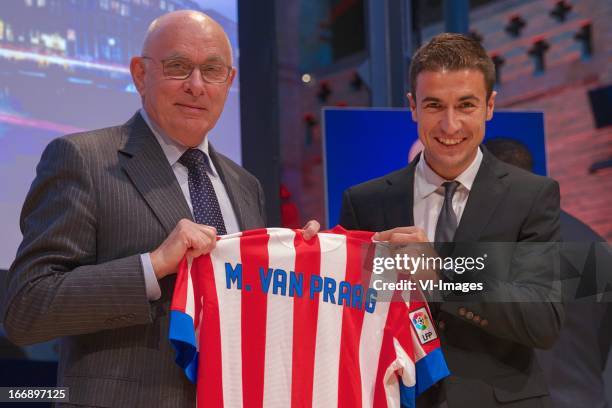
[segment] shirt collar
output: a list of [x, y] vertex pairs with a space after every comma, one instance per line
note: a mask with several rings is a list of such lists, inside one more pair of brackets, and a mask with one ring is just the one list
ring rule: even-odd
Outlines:
[[[166, 134], [148, 115], [145, 110], [141, 108], [139, 112], [153, 133], [161, 147], [170, 165], [173, 166], [177, 163], [180, 158], [188, 148], [185, 146], [177, 142]], [[209, 160], [209, 161], [213, 175], [216, 176], [216, 171], [210, 159], [209, 151], [208, 138], [204, 137], [203, 141], [199, 145], [195, 147], [205, 153]]]
[[[416, 172], [415, 181], [416, 193], [419, 198], [424, 198], [426, 197], [438, 189], [444, 182], [449, 181], [443, 178], [433, 171], [424, 158], [422, 153], [416, 166]], [[454, 180], [457, 181], [469, 192], [471, 189], [482, 161], [483, 155], [480, 148], [478, 148], [476, 156], [470, 165]]]

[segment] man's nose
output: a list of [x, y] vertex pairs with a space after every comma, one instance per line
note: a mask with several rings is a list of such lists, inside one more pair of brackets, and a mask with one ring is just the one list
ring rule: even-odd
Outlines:
[[184, 81], [184, 88], [186, 92], [191, 94], [196, 97], [197, 97], [205, 93], [205, 89], [206, 83], [203, 79], [199, 68], [195, 67], [193, 71], [189, 77]]
[[442, 117], [441, 122], [441, 128], [447, 135], [452, 135], [459, 131], [461, 128], [460, 120], [457, 113], [454, 109], [450, 108], [445, 112], [443, 119]]

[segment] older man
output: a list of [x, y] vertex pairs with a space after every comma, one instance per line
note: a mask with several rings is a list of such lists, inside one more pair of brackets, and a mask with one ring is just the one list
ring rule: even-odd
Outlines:
[[[123, 125], [55, 139], [44, 151], [21, 215], [22, 242], [10, 271], [5, 326], [9, 338], [20, 345], [62, 338], [58, 385], [70, 387], [70, 404], [107, 407], [194, 406], [195, 390], [174, 362], [168, 336], [168, 311], [178, 263], [186, 255], [197, 256], [213, 250], [217, 235], [264, 226], [263, 191], [257, 179], [212, 148], [206, 136], [218, 120], [235, 75], [230, 44], [220, 25], [200, 12], [182, 11], [164, 15], [150, 25], [141, 56], [132, 59], [130, 69], [144, 107]], [[307, 238], [318, 230], [318, 223], [312, 221], [306, 229]]]
[[[398, 243], [438, 242], [512, 242], [531, 243], [530, 250], [554, 247], [540, 243], [559, 240], [559, 187], [553, 180], [537, 176], [501, 162], [480, 146], [484, 137], [486, 121], [492, 118], [496, 94], [493, 90], [495, 75], [493, 62], [478, 42], [460, 34], [440, 34], [416, 52], [410, 67], [411, 92], [408, 96], [413, 120], [417, 121], [419, 138], [424, 147], [423, 153], [404, 168], [382, 177], [351, 188], [345, 191], [340, 223], [348, 228], [382, 231], [376, 238]], [[448, 295], [436, 314], [441, 343], [451, 374], [440, 386], [429, 390], [416, 403], [423, 407], [543, 407], [551, 404], [544, 380], [535, 360], [533, 349], [551, 347], [559, 333], [563, 312], [551, 283], [555, 276], [551, 266], [549, 252], [543, 252], [547, 256], [512, 257], [512, 252], [491, 256], [489, 262], [501, 265], [495, 276], [487, 275], [487, 299], [502, 300], [507, 303], [468, 302], [464, 296]], [[461, 278], [448, 271], [429, 279], [450, 280]]]

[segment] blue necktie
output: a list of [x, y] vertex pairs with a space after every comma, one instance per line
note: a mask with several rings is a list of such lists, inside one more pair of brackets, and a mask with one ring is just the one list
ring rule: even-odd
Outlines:
[[207, 155], [199, 149], [188, 149], [178, 161], [188, 169], [188, 183], [194, 218], [197, 223], [215, 227], [219, 235], [223, 235], [227, 233], [220, 206], [211, 181], [208, 175], [212, 170]]

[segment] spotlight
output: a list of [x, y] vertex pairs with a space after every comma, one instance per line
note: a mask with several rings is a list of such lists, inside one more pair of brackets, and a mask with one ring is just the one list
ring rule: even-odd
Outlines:
[[581, 43], [582, 47], [582, 58], [586, 59], [590, 58], [593, 52], [592, 45], [592, 26], [590, 23], [583, 25], [575, 35], [574, 38]]
[[549, 43], [545, 39], [540, 39], [536, 41], [528, 51], [528, 54], [534, 59], [535, 69], [535, 73], [537, 74], [541, 73], [545, 71], [545, 63], [544, 56], [546, 52], [550, 47]]
[[302, 82], [305, 84], [309, 84], [312, 80], [312, 76], [310, 74], [306, 73], [304, 73], [301, 78]]
[[554, 8], [550, 11], [550, 15], [555, 19], [560, 22], [564, 22], [566, 19], [566, 17], [572, 9], [572, 5], [563, 0], [561, 0], [556, 3]]
[[519, 15], [516, 15], [512, 16], [505, 28], [505, 31], [513, 37], [517, 37], [521, 35], [520, 34], [522, 30], [526, 25], [526, 21]]
[[326, 81], [321, 81], [320, 84], [319, 91], [317, 94], [318, 99], [321, 103], [326, 102], [330, 95], [331, 95], [332, 91], [328, 82]]

